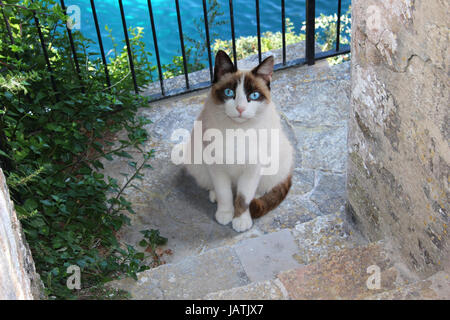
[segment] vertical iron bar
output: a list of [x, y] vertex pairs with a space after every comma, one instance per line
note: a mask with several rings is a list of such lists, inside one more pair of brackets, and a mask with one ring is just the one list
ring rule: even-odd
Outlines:
[[124, 11], [122, 0], [119, 0], [119, 5], [121, 16], [124, 33], [127, 48], [127, 52], [130, 68], [132, 75], [133, 84], [136, 95], [137, 93], [138, 95], [139, 91], [137, 84], [134, 66], [131, 48], [129, 40], [127, 28]]
[[185, 50], [184, 43], [184, 38], [182, 28], [181, 18], [179, 5], [179, 1], [175, 0], [176, 6], [177, 17], [180, 40], [180, 43], [182, 52], [183, 62], [184, 72], [186, 84], [186, 88], [189, 89], [189, 83], [187, 65]]
[[313, 65], [315, 62], [315, 0], [306, 0], [306, 47], [305, 58], [308, 65]]
[[104, 51], [101, 35], [97, 17], [94, 0], [90, 0], [91, 8], [92, 8], [93, 16], [95, 24], [97, 36], [98, 37], [99, 45], [101, 53], [102, 61], [103, 62], [106, 79], [107, 85], [110, 88], [111, 84], [109, 76], [108, 68]]
[[260, 13], [259, 4], [259, 0], [256, 0], [256, 10], [257, 28], [257, 33], [258, 51], [258, 56], [259, 62], [260, 64], [262, 60], [261, 43], [261, 39], [260, 20]]
[[163, 79], [163, 75], [160, 60], [157, 38], [154, 20], [152, 7], [151, 2], [151, 0], [147, 0], [148, 5], [150, 18], [153, 36], [153, 40], [154, 44], [156, 57], [158, 69], [160, 85], [161, 87], [161, 93], [164, 97], [165, 93]]
[[286, 65], [286, 34], [285, 15], [285, 0], [281, 0], [282, 12], [282, 47], [283, 61], [283, 65]]
[[[66, 27], [68, 34], [70, 44], [73, 57], [77, 74], [80, 83], [82, 82], [80, 69], [79, 65], [76, 51], [73, 39], [71, 29], [67, 26], [67, 22], [66, 25]], [[65, 15], [67, 15], [66, 8], [64, 1], [65, 0], [60, 0], [61, 6], [62, 9]], [[81, 85], [81, 89], [84, 94], [84, 89], [83, 85]]]
[[237, 67], [237, 57], [236, 50], [235, 37], [234, 18], [233, 11], [233, 7], [232, 0], [229, 0], [230, 19], [231, 27], [232, 38], [232, 42], [233, 58], [235, 66]]
[[203, 5], [204, 21], [205, 27], [206, 41], [208, 53], [208, 57], [210, 74], [210, 78], [211, 84], [213, 81], [213, 70], [211, 53], [210, 38], [209, 31], [208, 18], [207, 11], [207, 7], [206, 0], [203, 0]]
[[338, 0], [338, 5], [337, 22], [336, 39], [336, 51], [339, 51], [340, 45], [340, 33], [341, 15], [341, 0]]
[[34, 9], [33, 12], [33, 16], [37, 30], [45, 60], [46, 61], [47, 69], [50, 74], [50, 78], [54, 92], [57, 93], [56, 85], [55, 80], [52, 73], [52, 69], [49, 58], [47, 49], [43, 35], [40, 26], [39, 20], [36, 15]]
[[[3, 6], [4, 6], [2, 1], [0, 0], [0, 4], [3, 17], [6, 28], [11, 44], [14, 45], [15, 43], [10, 26], [8, 19], [5, 14], [4, 9], [3, 11]], [[19, 60], [19, 56], [17, 52], [14, 53], [16, 60]]]
[[9, 22], [4, 12], [3, 7], [4, 5], [2, 1], [0, 0], [0, 4], [2, 12], [2, 13], [6, 27], [8, 35], [10, 39], [11, 44], [13, 44], [15, 43], [14, 40], [11, 30]]

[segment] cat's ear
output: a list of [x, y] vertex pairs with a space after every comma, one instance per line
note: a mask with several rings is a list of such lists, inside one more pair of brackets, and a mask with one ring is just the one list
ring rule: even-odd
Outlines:
[[268, 56], [270, 57], [265, 58], [260, 64], [251, 71], [253, 75], [263, 78], [266, 82], [269, 86], [272, 79], [272, 78], [274, 63], [274, 57], [272, 56]]
[[224, 51], [220, 50], [219, 50], [216, 55], [215, 59], [214, 76], [213, 83], [215, 83], [220, 80], [220, 78], [224, 75], [228, 73], [232, 73], [237, 71], [236, 67], [234, 65], [229, 57]]

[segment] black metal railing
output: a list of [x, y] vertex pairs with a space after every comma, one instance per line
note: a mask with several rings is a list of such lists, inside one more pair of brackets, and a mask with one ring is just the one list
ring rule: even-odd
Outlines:
[[[282, 62], [274, 66], [275, 71], [291, 67], [305, 64], [312, 65], [318, 60], [345, 54], [350, 52], [350, 45], [340, 45], [340, 38], [341, 12], [341, 0], [336, 0], [338, 5], [337, 14], [336, 44], [334, 49], [328, 51], [315, 53], [315, 37], [316, 33], [315, 22], [315, 0], [306, 0], [306, 27], [305, 56], [302, 58], [286, 61], [286, 47], [285, 0], [281, 0], [282, 53]], [[175, 0], [176, 11], [178, 27], [183, 63], [183, 72], [185, 79], [185, 87], [167, 91], [164, 85], [164, 78], [160, 59], [157, 36], [151, 0], [147, 0], [149, 15], [151, 26], [159, 80], [160, 84], [160, 92], [150, 97], [157, 100], [183, 93], [191, 92], [209, 87], [212, 83], [213, 73], [212, 54], [208, 21], [208, 10], [206, 0], [202, 0], [206, 42], [208, 57], [210, 81], [203, 82], [192, 85], [189, 81], [189, 72], [188, 72], [179, 0]], [[122, 0], [118, 0], [120, 12], [127, 50], [129, 65], [135, 92], [139, 93], [140, 89], [137, 84], [133, 59]], [[111, 87], [111, 82], [108, 70], [108, 64], [106, 58], [95, 6], [94, 0], [90, 0], [90, 3], [103, 65], [104, 67], [105, 79], [107, 87]], [[230, 25], [232, 40], [232, 54], [233, 62], [237, 65], [237, 60], [233, 4], [233, 0], [229, 0]], [[261, 39], [260, 5], [259, 0], [255, 0], [257, 28], [257, 36], [258, 58], [260, 62], [262, 58]], [[34, 18], [46, 63], [50, 74], [56, 71], [52, 69], [44, 38], [40, 30], [38, 18], [35, 15]], [[80, 79], [80, 71], [74, 43], [70, 28], [67, 28], [69, 39], [77, 74]], [[57, 90], [53, 75], [50, 76], [52, 86], [55, 91]], [[64, 11], [66, 10], [64, 0], [60, 0], [61, 6]], [[6, 17], [4, 17], [7, 28], [9, 27]], [[0, 1], [0, 7], [4, 4]], [[10, 42], [14, 43], [12, 37]]]

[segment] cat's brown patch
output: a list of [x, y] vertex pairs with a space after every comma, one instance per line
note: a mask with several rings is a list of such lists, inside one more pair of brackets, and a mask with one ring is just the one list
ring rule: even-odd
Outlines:
[[253, 199], [250, 204], [250, 213], [252, 218], [258, 218], [264, 215], [270, 211], [276, 208], [285, 198], [292, 184], [292, 175], [289, 175], [286, 179], [277, 185], [271, 190], [258, 199]]
[[247, 99], [250, 101], [249, 96], [251, 93], [256, 91], [260, 93], [260, 97], [256, 101], [261, 101], [265, 99], [265, 100], [270, 101], [270, 89], [266, 82], [261, 78], [257, 76], [250, 72], [245, 73], [244, 84], [244, 90], [247, 96]]
[[234, 208], [235, 206], [234, 216], [235, 218], [238, 217], [247, 210], [249, 206], [245, 201], [245, 200], [244, 196], [240, 193], [238, 193], [235, 199]]
[[213, 83], [217, 83], [224, 75], [229, 73], [233, 73], [237, 71], [237, 68], [233, 63], [227, 53], [222, 50], [219, 50], [216, 55], [215, 62]]
[[246, 95], [248, 100], [250, 101], [249, 95], [256, 91], [260, 93], [260, 97], [256, 101], [261, 101], [265, 100], [270, 101], [271, 98], [270, 93], [270, 89], [268, 85], [265, 80], [257, 76], [250, 72], [246, 72], [236, 71], [238, 72], [225, 74], [218, 82], [213, 85], [211, 92], [214, 99], [216, 103], [224, 103], [228, 99], [230, 99], [230, 97], [225, 96], [224, 92], [226, 88], [231, 89], [235, 92], [237, 87], [240, 83], [243, 75], [244, 75], [244, 91]]
[[220, 81], [219, 81], [212, 86], [211, 93], [216, 103], [224, 103], [226, 99], [230, 99], [231, 98], [225, 96], [224, 91], [226, 88], [231, 89], [235, 92], [238, 85], [241, 80], [242, 74], [242, 72], [238, 71], [233, 73], [228, 73], [221, 77]]
[[272, 79], [274, 63], [274, 57], [272, 56], [268, 56], [270, 57], [265, 58], [260, 64], [251, 71], [252, 74], [264, 80], [269, 88], [270, 88], [270, 83]]

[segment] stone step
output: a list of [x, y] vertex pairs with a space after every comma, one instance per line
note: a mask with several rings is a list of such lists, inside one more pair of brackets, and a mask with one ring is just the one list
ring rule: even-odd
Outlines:
[[133, 299], [198, 299], [211, 292], [228, 289], [245, 285], [255, 281], [261, 281], [274, 278], [280, 272], [301, 266], [293, 257], [299, 252], [291, 231], [286, 229], [254, 238], [246, 239], [232, 246], [226, 246], [209, 250], [201, 254], [188, 257], [180, 262], [168, 264], [138, 274], [138, 281], [129, 278], [113, 282], [109, 285], [115, 288], [119, 288], [129, 292]]
[[[315, 260], [310, 260], [311, 264], [294, 269], [282, 272], [274, 279], [264, 281], [254, 282], [243, 286], [210, 293], [202, 298], [209, 300], [271, 300], [302, 299], [313, 300], [333, 299], [402, 300], [434, 300], [439, 299], [446, 300], [450, 299], [450, 276], [448, 272], [442, 271], [424, 280], [416, 280], [410, 277], [410, 272], [392, 258], [392, 251], [386, 248], [382, 241], [362, 246], [350, 248], [342, 248], [329, 253], [327, 257]], [[380, 282], [378, 286], [374, 278], [374, 269], [378, 269]]]
[[213, 249], [197, 256], [189, 257], [178, 263], [164, 265], [138, 274], [138, 281], [128, 278], [112, 282], [108, 285], [114, 288], [121, 289], [129, 292], [132, 299], [143, 300], [170, 299], [168, 300], [181, 299], [197, 299], [211, 292], [241, 286], [251, 283], [236, 253], [232, 248], [226, 247], [216, 249]]
[[[318, 260], [314, 263], [280, 273], [276, 278], [268, 281], [254, 282], [244, 286], [216, 292], [208, 294], [203, 298], [212, 300], [267, 299], [279, 300], [288, 299], [310, 299], [314, 300], [329, 299], [360, 299], [366, 297], [378, 298], [373, 292], [379, 293], [386, 290], [389, 292], [403, 281], [384, 249], [382, 243], [373, 243], [362, 247], [346, 248], [335, 251], [327, 257]], [[381, 286], [379, 290], [369, 290], [366, 283], [370, 276], [367, 272], [367, 267], [377, 265], [380, 269]]]
[[254, 282], [247, 285], [226, 290], [222, 290], [215, 292], [209, 294], [202, 298], [205, 300], [286, 300], [290, 298], [284, 286], [278, 278], [274, 280], [270, 280], [258, 282]]
[[[450, 299], [450, 274], [444, 271], [441, 271], [424, 280], [414, 282], [410, 284], [402, 285], [394, 289], [385, 291], [377, 294], [366, 296], [364, 300], [446, 300]], [[204, 297], [205, 300], [287, 300], [291, 298], [286, 288], [281, 281], [278, 279], [260, 282], [256, 282], [243, 286], [211, 293]], [[314, 297], [311, 299], [316, 299], [319, 297]], [[343, 297], [338, 298], [343, 300]]]
[[138, 274], [138, 281], [131, 279], [123, 279], [109, 283], [113, 287], [129, 291], [133, 299], [199, 299], [210, 293], [241, 287], [252, 284], [248, 289], [255, 295], [259, 292], [262, 297], [285, 297], [285, 291], [280, 290], [280, 279], [273, 283], [279, 273], [300, 267], [305, 263], [315, 261], [343, 248], [352, 248], [361, 244], [361, 239], [348, 223], [336, 215], [319, 217], [302, 225], [298, 225], [295, 229], [285, 229], [252, 238], [247, 238], [235, 244], [208, 250], [200, 254], [190, 256], [179, 262], [167, 264]]
[[359, 246], [363, 246], [368, 244], [367, 240], [356, 230], [352, 224], [347, 221], [344, 215], [337, 213], [318, 217], [310, 221], [303, 223], [298, 223], [292, 230], [292, 234], [296, 240], [299, 251], [295, 257], [298, 262], [303, 265], [311, 264], [321, 259], [326, 257], [331, 253], [346, 248], [353, 248]]
[[[382, 243], [372, 243], [366, 246], [351, 248], [347, 248], [334, 252], [327, 257], [319, 260], [315, 263], [281, 273], [277, 276], [286, 289], [288, 294], [291, 299], [311, 299], [315, 300], [330, 299], [359, 299], [396, 288], [403, 283], [401, 276], [386, 252]], [[375, 275], [370, 268], [378, 269], [380, 277], [380, 284], [378, 289], [376, 283], [372, 281], [368, 278]], [[370, 289], [368, 283], [370, 283]]]
[[449, 272], [441, 271], [428, 278], [408, 285], [401, 286], [395, 289], [387, 291], [367, 297], [367, 300], [450, 300], [450, 277]]

